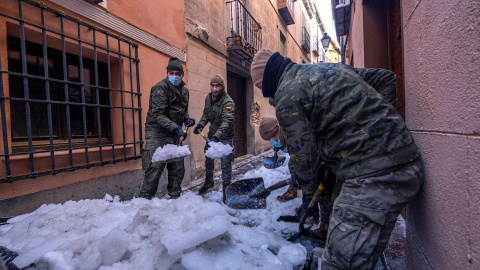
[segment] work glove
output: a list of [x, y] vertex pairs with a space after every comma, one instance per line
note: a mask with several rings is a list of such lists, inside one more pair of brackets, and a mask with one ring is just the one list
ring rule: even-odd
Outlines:
[[310, 183], [310, 179], [303, 180], [299, 178], [295, 171], [291, 172], [291, 177], [289, 178], [287, 178], [287, 183], [291, 185], [292, 185], [297, 188], [301, 188], [306, 186]]
[[195, 119], [193, 118], [188, 118], [187, 120], [186, 118], [185, 125], [186, 127], [190, 127], [195, 125]]
[[183, 137], [183, 141], [185, 141], [185, 138], [186, 140], [188, 134], [182, 130], [183, 129], [179, 126], [178, 126], [174, 129], [174, 133], [176, 137], [180, 140], [181, 137]]
[[219, 139], [215, 136], [214, 135], [211, 139], [211, 141], [215, 142], [219, 142]]
[[200, 124], [196, 124], [198, 125], [195, 127], [193, 132], [196, 134], [200, 134], [202, 131], [204, 127], [204, 126]]

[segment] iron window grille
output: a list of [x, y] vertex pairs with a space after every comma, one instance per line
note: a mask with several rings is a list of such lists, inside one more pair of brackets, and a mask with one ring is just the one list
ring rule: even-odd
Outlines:
[[302, 27], [302, 47], [303, 49], [307, 54], [310, 53], [310, 36], [306, 28], [304, 27]]
[[29, 0], [18, 0], [18, 8], [12, 0], [8, 14], [0, 13], [0, 23], [6, 23], [7, 42], [0, 42], [1, 52], [7, 51], [7, 58], [0, 63], [0, 108], [3, 145], [0, 159], [4, 166], [0, 170], [0, 177], [6, 182], [79, 169], [109, 164], [141, 158], [142, 148], [141, 95], [139, 77], [138, 45], [119, 36], [70, 16], [61, 10], [55, 10], [42, 3]]

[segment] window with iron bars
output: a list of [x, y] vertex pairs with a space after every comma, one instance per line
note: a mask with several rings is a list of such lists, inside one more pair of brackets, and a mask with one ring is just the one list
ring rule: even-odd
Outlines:
[[4, 165], [0, 170], [0, 177], [6, 182], [51, 174], [141, 158], [142, 142], [138, 46], [130, 41], [68, 15], [62, 11], [49, 8], [44, 4], [28, 0], [18, 0], [15, 13], [0, 13], [0, 22], [5, 24], [6, 43], [0, 41], [0, 52], [7, 51], [6, 61], [0, 56], [0, 106], [3, 146], [0, 155]]
[[303, 49], [305, 53], [309, 54], [310, 52], [310, 36], [306, 28], [304, 27], [302, 27], [302, 41], [301, 46], [302, 44], [302, 49]]

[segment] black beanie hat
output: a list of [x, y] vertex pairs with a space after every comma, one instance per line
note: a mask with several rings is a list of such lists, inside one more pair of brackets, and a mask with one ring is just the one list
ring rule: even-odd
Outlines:
[[184, 72], [183, 67], [179, 59], [175, 57], [171, 57], [167, 66], [167, 72], [171, 71], [172, 70], [176, 70], [182, 72], [182, 75]]

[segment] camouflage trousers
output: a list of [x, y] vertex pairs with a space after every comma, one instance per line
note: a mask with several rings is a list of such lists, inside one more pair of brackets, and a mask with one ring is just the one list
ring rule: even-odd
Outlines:
[[152, 157], [158, 147], [170, 144], [179, 143], [172, 137], [166, 137], [162, 134], [160, 134], [150, 131], [146, 131], [145, 134], [146, 142], [142, 159], [142, 168], [145, 173], [145, 175], [140, 192], [140, 197], [151, 198], [156, 194], [160, 178], [166, 166], [167, 168], [167, 177], [168, 181], [167, 188], [168, 194], [172, 197], [178, 197], [182, 191], [181, 186], [184, 176], [185, 171], [183, 159], [177, 162], [165, 163], [156, 162], [152, 164]]
[[[221, 159], [222, 180], [223, 182], [228, 184], [231, 182], [232, 176], [232, 163], [234, 160], [234, 155], [232, 150], [232, 153], [222, 158]], [[213, 175], [214, 169], [214, 159], [209, 159], [211, 158], [206, 157], [205, 163], [206, 171], [207, 176], [209, 174]], [[220, 142], [224, 144], [229, 144], [227, 145], [233, 146], [233, 144], [232, 140], [221, 140]], [[204, 148], [205, 152], [207, 151], [209, 147], [208, 142]]]
[[329, 226], [326, 246], [322, 256], [322, 269], [373, 269], [386, 246], [396, 222], [396, 220], [402, 209], [418, 192], [423, 183], [424, 173], [422, 161], [418, 158], [417, 160], [389, 171], [385, 171], [372, 175], [346, 179], [343, 184], [339, 195], [334, 204]]

